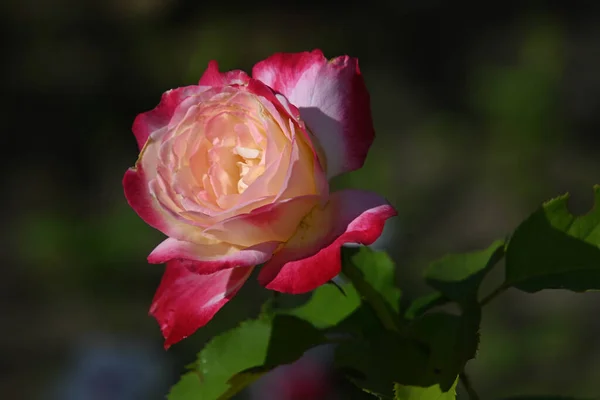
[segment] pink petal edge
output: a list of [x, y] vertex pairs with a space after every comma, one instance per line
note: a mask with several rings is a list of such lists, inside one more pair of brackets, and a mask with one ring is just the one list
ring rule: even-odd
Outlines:
[[274, 251], [280, 244], [280, 242], [267, 242], [241, 249], [226, 243], [204, 244], [199, 244], [178, 240], [174, 238], [167, 238], [154, 249], [148, 257], [148, 262], [154, 264], [160, 264], [177, 259], [182, 259], [194, 262], [194, 272], [202, 274], [211, 274], [226, 269], [241, 267], [252, 267], [263, 263], [267, 261], [271, 258]]
[[311, 131], [318, 139], [326, 155], [327, 175], [331, 177], [360, 168], [364, 162], [375, 136], [370, 107], [370, 98], [358, 65], [358, 59], [347, 56], [341, 56], [328, 61], [319, 49], [311, 52], [293, 53], [278, 53], [256, 64], [253, 69], [252, 76], [286, 96], [292, 104], [298, 108], [302, 118]]
[[199, 328], [208, 323], [212, 318], [230, 299], [234, 297], [251, 274], [253, 267], [235, 268], [221, 271], [207, 275], [203, 275], [192, 272], [194, 261], [175, 260], [168, 263], [164, 274], [153, 300], [150, 313], [158, 322], [165, 341], [164, 345], [165, 349], [194, 333]]
[[208, 87], [204, 86], [191, 85], [170, 90], [163, 94], [159, 103], [153, 110], [138, 114], [133, 123], [132, 130], [136, 138], [139, 149], [141, 150], [152, 133], [167, 126], [179, 104], [188, 97], [205, 91]]
[[[340, 247], [346, 243], [358, 243], [368, 245], [372, 244], [381, 234], [387, 219], [398, 214], [396, 210], [384, 199], [374, 193], [356, 190], [343, 190], [332, 194], [330, 202], [323, 212], [330, 215], [331, 224], [327, 227], [311, 227], [305, 232], [301, 232], [289, 241], [285, 247], [280, 250], [262, 267], [258, 277], [259, 282], [268, 289], [286, 293], [297, 294], [310, 291], [327, 282], [337, 275], [341, 270]], [[312, 235], [312, 239], [305, 240]]]
[[244, 71], [238, 70], [234, 70], [226, 72], [219, 72], [218, 62], [214, 60], [211, 60], [208, 65], [206, 70], [199, 81], [199, 85], [206, 86], [218, 87], [232, 85], [242, 85], [247, 84], [250, 78], [248, 76]]
[[168, 91], [163, 94], [159, 103], [155, 108], [147, 112], [141, 113], [135, 118], [132, 128], [132, 130], [136, 138], [139, 149], [141, 150], [152, 133], [162, 128], [167, 126], [177, 107], [180, 103], [188, 97], [202, 92], [211, 87], [218, 87], [230, 85], [240, 85], [247, 84], [250, 78], [244, 71], [237, 70], [221, 73], [218, 69], [218, 63], [214, 60], [209, 62], [208, 66], [202, 77], [200, 78], [199, 85], [192, 85], [173, 89]]
[[124, 193], [128, 203], [137, 214], [148, 224], [154, 228], [166, 233], [168, 225], [163, 214], [157, 210], [157, 206], [149, 191], [144, 172], [139, 164], [138, 167], [128, 169], [124, 175], [123, 182]]

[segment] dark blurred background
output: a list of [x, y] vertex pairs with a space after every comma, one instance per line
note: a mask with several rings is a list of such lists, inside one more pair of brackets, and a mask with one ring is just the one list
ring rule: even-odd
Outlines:
[[[126, 203], [121, 188], [122, 173], [136, 161], [138, 151], [130, 128], [136, 114], [153, 108], [167, 89], [196, 83], [210, 59], [217, 59], [224, 70], [239, 68], [249, 71], [254, 63], [276, 52], [322, 49], [329, 58], [346, 53], [358, 57], [371, 94], [377, 137], [364, 169], [336, 180], [335, 187], [358, 187], [382, 192], [400, 211], [377, 245], [388, 250], [398, 264], [398, 281], [407, 299], [426, 292], [419, 274], [428, 262], [446, 253], [478, 249], [507, 234], [543, 201], [569, 190], [573, 211], [584, 212], [592, 205], [592, 185], [600, 182], [600, 7], [592, 2], [491, 1], [473, 4], [434, 0], [306, 1], [299, 3], [266, 0], [259, 2], [132, 0], [4, 0], [0, 5], [3, 158], [2, 194], [3, 273], [0, 283], [0, 399], [121, 400], [160, 400], [208, 338], [256, 313], [267, 293], [252, 282], [209, 325], [165, 353], [158, 325], [146, 314], [164, 267], [145, 263], [146, 256], [163, 237], [139, 219]], [[599, 295], [551, 291], [528, 296], [511, 290], [486, 308], [478, 357], [467, 369], [483, 400], [511, 394], [548, 393], [600, 398], [600, 340]], [[258, 389], [248, 394], [257, 399], [292, 399], [272, 388], [268, 395]], [[310, 379], [295, 371], [274, 381]], [[502, 277], [501, 269], [485, 283], [489, 291]], [[331, 392], [323, 398], [345, 398]]]

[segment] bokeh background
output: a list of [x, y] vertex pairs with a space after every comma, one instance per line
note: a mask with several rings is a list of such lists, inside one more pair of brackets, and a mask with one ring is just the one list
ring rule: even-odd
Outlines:
[[[600, 9], [594, 2], [544, 2], [494, 1], [473, 3], [427, 0], [383, 0], [332, 2], [306, 0], [300, 3], [265, 0], [260, 2], [132, 0], [4, 0], [0, 5], [2, 151], [2, 277], [0, 281], [0, 399], [87, 400], [160, 400], [208, 338], [256, 313], [267, 294], [255, 284], [248, 285], [209, 325], [165, 353], [157, 324], [146, 315], [163, 266], [147, 265], [145, 257], [162, 238], [135, 215], [125, 202], [121, 185], [122, 173], [136, 161], [137, 149], [130, 127], [137, 113], [154, 108], [165, 89], [196, 83], [210, 59], [217, 59], [223, 69], [250, 69], [254, 63], [275, 52], [323, 49], [328, 58], [347, 53], [358, 58], [371, 94], [377, 137], [364, 169], [336, 180], [335, 187], [358, 187], [382, 192], [400, 212], [377, 245], [388, 250], [398, 264], [398, 281], [407, 299], [426, 292], [419, 274], [427, 263], [446, 253], [478, 249], [507, 234], [544, 200], [569, 191], [574, 212], [584, 212], [592, 206], [592, 185], [600, 182]], [[580, 295], [555, 290], [531, 295], [510, 291], [486, 307], [479, 356], [467, 366], [474, 385], [484, 400], [511, 394], [547, 393], [600, 398], [600, 296], [596, 293]], [[326, 352], [244, 394], [252, 399], [292, 399], [282, 387], [305, 386], [328, 358]], [[485, 283], [488, 291], [501, 279], [501, 269]], [[321, 399], [348, 398], [330, 391]]]

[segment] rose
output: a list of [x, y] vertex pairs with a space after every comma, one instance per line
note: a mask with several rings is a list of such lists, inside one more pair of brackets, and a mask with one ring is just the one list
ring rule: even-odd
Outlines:
[[126, 172], [123, 183], [127, 201], [145, 222], [169, 236], [148, 257], [149, 263], [167, 263], [166, 270], [149, 311], [159, 322], [167, 347], [191, 334], [209, 321], [218, 310], [234, 296], [256, 266], [262, 264], [258, 279], [266, 288], [287, 293], [305, 293], [327, 282], [341, 271], [340, 246], [349, 242], [371, 244], [380, 236], [385, 220], [395, 214], [395, 210], [381, 197], [370, 192], [347, 190], [329, 193], [329, 178], [361, 167], [374, 137], [368, 94], [356, 59], [344, 55], [328, 61], [319, 50], [295, 54], [276, 54], [255, 65], [251, 77], [238, 70], [220, 74], [216, 61], [211, 62], [198, 84], [166, 91], [157, 108], [137, 116], [132, 127], [141, 151], [135, 166]]

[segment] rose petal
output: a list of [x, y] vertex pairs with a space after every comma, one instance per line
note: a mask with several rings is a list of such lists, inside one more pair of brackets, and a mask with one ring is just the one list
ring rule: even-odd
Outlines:
[[219, 72], [218, 62], [211, 59], [206, 70], [199, 81], [199, 85], [203, 85], [217, 87], [231, 85], [242, 85], [247, 83], [249, 79], [248, 75], [243, 71], [239, 70], [235, 70], [223, 73]]
[[170, 237], [176, 238], [199, 244], [212, 244], [216, 241], [205, 235], [202, 228], [180, 221], [174, 213], [165, 211], [149, 189], [148, 180], [145, 170], [139, 161], [135, 168], [131, 168], [127, 170], [123, 179], [123, 185], [126, 199], [132, 208], [146, 223]]
[[276, 253], [262, 268], [258, 278], [260, 283], [269, 289], [294, 294], [310, 291], [332, 279], [341, 271], [340, 248], [344, 243], [359, 243], [368, 245], [374, 242], [381, 234], [386, 220], [396, 214], [394, 208], [384, 199], [374, 193], [356, 190], [346, 190], [333, 193], [325, 209], [316, 209], [300, 224], [300, 228], [281, 250]]
[[229, 301], [238, 291], [247, 279], [254, 267], [228, 269], [207, 275], [203, 275], [192, 272], [194, 265], [192, 261], [175, 260], [168, 263], [166, 269], [151, 306], [150, 313], [158, 322], [165, 341], [164, 345], [166, 350], [173, 344], [189, 336], [202, 326], [209, 322], [219, 309]]
[[285, 242], [293, 235], [301, 221], [319, 201], [319, 197], [314, 195], [307, 195], [268, 205], [258, 208], [248, 213], [238, 215], [218, 223], [207, 229], [205, 233], [226, 242], [242, 246], [251, 246], [257, 243], [274, 241]]
[[326, 200], [329, 193], [329, 188], [327, 180], [314, 153], [304, 141], [298, 137], [294, 137], [292, 144], [292, 152], [284, 182], [277, 195], [276, 200], [293, 198], [305, 194], [319, 194]]
[[169, 90], [162, 95], [161, 100], [157, 107], [150, 111], [140, 114], [135, 118], [132, 129], [137, 141], [140, 150], [143, 148], [150, 135], [159, 130], [167, 126], [179, 104], [189, 96], [196, 95], [210, 88], [206, 86], [199, 86], [193, 85]]
[[[318, 153], [320, 149], [318, 145], [306, 131], [304, 125], [300, 122], [297, 108], [289, 103], [285, 97], [279, 94], [274, 95], [271, 89], [258, 80], [250, 79], [247, 90], [264, 99], [263, 106], [273, 118], [292, 144], [294, 150], [290, 160], [290, 166], [280, 170], [285, 177], [286, 182], [281, 185], [277, 185], [280, 189], [277, 194], [277, 200], [292, 197], [291, 193], [297, 190], [305, 193], [303, 185], [299, 186], [297, 184], [289, 185], [288, 181], [316, 184], [316, 192], [322, 196], [324, 202], [329, 192], [328, 182]], [[298, 167], [293, 165], [300, 156], [299, 152], [303, 154], [303, 159], [310, 155], [313, 159], [310, 163], [302, 162]], [[295, 176], [302, 172], [306, 172], [303, 177]], [[268, 154], [271, 154], [272, 148], [267, 147]], [[292, 179], [289, 174], [295, 175]]]
[[374, 138], [374, 132], [370, 108], [369, 96], [358, 66], [358, 60], [345, 55], [328, 61], [319, 49], [312, 52], [294, 53], [278, 53], [255, 65], [252, 72], [253, 78], [257, 79], [286, 96], [293, 105], [298, 107], [301, 116], [310, 130], [318, 139], [326, 155], [327, 175], [331, 177], [360, 168], [363, 164], [370, 146]]
[[[248, 86], [244, 89], [250, 92], [265, 99], [262, 104], [269, 112], [285, 134], [286, 134], [291, 141], [294, 132], [299, 133], [310, 147], [315, 159], [315, 172], [318, 186], [328, 188], [325, 175], [323, 169], [326, 163], [322, 156], [323, 150], [320, 143], [315, 143], [314, 137], [308, 131], [307, 133], [305, 123], [299, 120], [300, 116], [297, 106], [291, 104], [285, 96], [273, 92], [271, 88], [260, 81], [255, 79], [250, 79]], [[337, 154], [340, 149], [335, 149]], [[324, 185], [320, 182], [324, 180]]]
[[148, 224], [164, 233], [168, 231], [168, 224], [167, 217], [157, 209], [158, 205], [154, 199], [150, 194], [144, 171], [139, 165], [138, 168], [131, 168], [126, 171], [123, 180], [123, 184], [125, 196], [129, 204], [138, 215]]
[[174, 259], [184, 259], [195, 261], [194, 267], [196, 272], [203, 274], [208, 274], [225, 269], [232, 268], [240, 266], [245, 267], [255, 266], [264, 263], [270, 259], [274, 251], [280, 244], [280, 242], [266, 242], [257, 244], [243, 249], [228, 243], [218, 242], [211, 244], [199, 244], [178, 240], [174, 238], [167, 238], [154, 249], [148, 257], [148, 262], [155, 264], [159, 264], [167, 262]]

